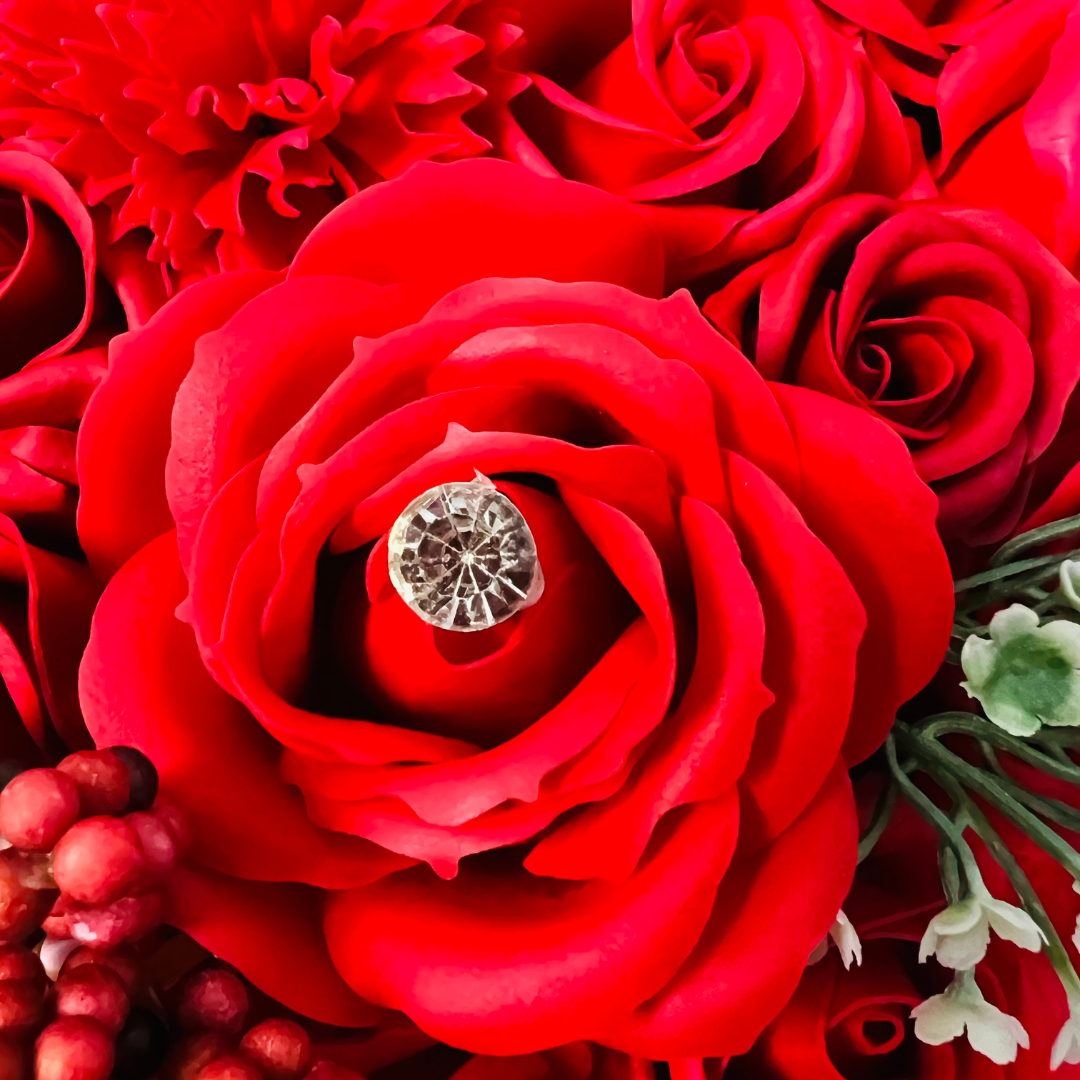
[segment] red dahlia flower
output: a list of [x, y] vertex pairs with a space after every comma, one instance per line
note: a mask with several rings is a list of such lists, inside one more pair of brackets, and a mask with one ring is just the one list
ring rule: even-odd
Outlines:
[[77, 184], [90, 205], [106, 201], [112, 210], [109, 240], [141, 225], [155, 234], [149, 256], [186, 274], [249, 266], [279, 268], [287, 263], [311, 228], [337, 202], [376, 180], [393, 176], [420, 159], [448, 160], [482, 152], [490, 146], [478, 129], [491, 126], [491, 116], [525, 81], [493, 69], [499, 55], [514, 39], [514, 29], [503, 24], [489, 0], [390, 0], [382, 3], [249, 0], [127, 0], [113, 5], [77, 0], [58, 6], [35, 0], [5, 0], [0, 6], [1, 131], [13, 144], [46, 156]]

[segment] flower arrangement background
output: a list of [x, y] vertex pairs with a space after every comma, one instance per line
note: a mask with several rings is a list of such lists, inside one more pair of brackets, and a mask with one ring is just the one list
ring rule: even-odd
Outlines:
[[[1080, 1075], [1080, 629], [1080, 191], [1080, 9], [1074, 1], [556, 0], [0, 0], [0, 1080], [719, 1080], [876, 1080]], [[452, 484], [513, 515], [536, 570], [528, 594], [511, 582], [503, 524], [477, 517], [423, 565], [450, 567], [487, 599], [439, 624], [403, 584], [401, 536], [449, 516]]]

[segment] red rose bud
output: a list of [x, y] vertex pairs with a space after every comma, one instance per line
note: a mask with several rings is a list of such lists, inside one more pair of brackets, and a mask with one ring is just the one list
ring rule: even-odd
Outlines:
[[120, 975], [105, 965], [91, 963], [64, 970], [58, 979], [55, 988], [56, 1011], [58, 1017], [86, 1016], [97, 1020], [115, 1035], [121, 1029], [127, 1016], [130, 1005], [126, 986]]
[[17, 848], [29, 851], [50, 851], [68, 829], [77, 821], [79, 814], [79, 793], [76, 784], [70, 777], [55, 769], [42, 768], [28, 770], [19, 774], [0, 793], [0, 834]]
[[57, 885], [65, 896], [81, 903], [92, 904], [107, 904], [123, 895], [136, 879], [143, 868], [143, 858], [137, 835], [124, 820], [102, 816], [89, 818], [79, 822], [66, 832], [54, 850], [53, 872]]
[[165, 822], [159, 817], [150, 813], [140, 811], [126, 816], [125, 820], [138, 836], [146, 868], [149, 873], [156, 876], [163, 875], [176, 864], [178, 853], [178, 845], [173, 833]]
[[129, 771], [125, 762], [112, 751], [107, 750], [80, 751], [69, 755], [60, 762], [57, 769], [70, 777], [77, 785], [80, 801], [80, 812], [83, 816], [96, 815], [119, 814], [128, 806], [130, 791]]
[[263, 1080], [262, 1074], [254, 1062], [243, 1056], [230, 1054], [216, 1059], [207, 1064], [197, 1075], [196, 1080]]
[[161, 923], [162, 898], [154, 892], [135, 896], [126, 896], [104, 907], [71, 906], [65, 916], [70, 936], [84, 944], [107, 948], [129, 941], [138, 940]]
[[64, 975], [88, 965], [101, 965], [112, 970], [123, 982], [128, 992], [132, 991], [140, 977], [140, 966], [138, 956], [130, 945], [121, 945], [114, 947], [77, 946], [63, 964], [61, 970]]
[[139, 750], [126, 746], [113, 746], [109, 751], [123, 762], [128, 771], [130, 793], [127, 809], [136, 811], [147, 810], [153, 806], [158, 790], [158, 773], [152, 762]]
[[0, 853], [0, 944], [19, 942], [40, 925], [52, 904], [55, 893], [35, 888], [27, 884], [16, 852], [8, 850]]
[[112, 1070], [114, 1059], [112, 1034], [99, 1021], [86, 1017], [65, 1017], [51, 1024], [39, 1035], [36, 1044], [35, 1080], [104, 1080]]
[[0, 1031], [7, 1035], [22, 1035], [39, 1027], [44, 1018], [44, 986], [35, 980], [12, 979], [0, 982]]
[[285, 1018], [270, 1018], [251, 1028], [244, 1036], [241, 1042], [241, 1050], [256, 1063], [268, 1080], [299, 1080], [307, 1070], [311, 1062], [311, 1045], [308, 1033], [298, 1024]]
[[184, 1039], [172, 1049], [163, 1074], [169, 1080], [195, 1080], [204, 1067], [212, 1061], [229, 1054], [234, 1048], [234, 1042], [227, 1036], [219, 1032], [204, 1032]]
[[242, 981], [230, 972], [214, 968], [196, 972], [187, 978], [181, 988], [177, 1011], [182, 1027], [189, 1031], [207, 1030], [236, 1035], [243, 1031], [249, 1008], [248, 994]]

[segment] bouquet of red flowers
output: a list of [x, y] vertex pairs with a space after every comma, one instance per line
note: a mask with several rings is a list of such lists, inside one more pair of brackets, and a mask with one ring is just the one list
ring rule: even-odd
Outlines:
[[0, 0], [0, 994], [0, 1080], [1028, 1080], [1080, 1074], [1080, 6], [1077, 0], [380, 0]]

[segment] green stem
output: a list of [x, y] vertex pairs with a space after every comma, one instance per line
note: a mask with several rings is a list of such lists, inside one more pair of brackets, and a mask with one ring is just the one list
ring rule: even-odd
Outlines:
[[956, 778], [967, 788], [983, 797], [1072, 874], [1075, 879], [1080, 880], [1080, 854], [1010, 794], [990, 775], [953, 754], [924, 733], [917, 733], [898, 721], [895, 727], [908, 749], [924, 762], [937, 767], [927, 770], [938, 780], [942, 774]]
[[990, 558], [989, 564], [994, 567], [1002, 565], [1021, 552], [1062, 537], [1080, 531], [1080, 515], [1056, 521], [1021, 534], [1001, 546]]
[[870, 854], [889, 823], [896, 801], [899, 789], [895, 780], [889, 777], [876, 803], [866, 830], [859, 840], [857, 862], [861, 864]]

